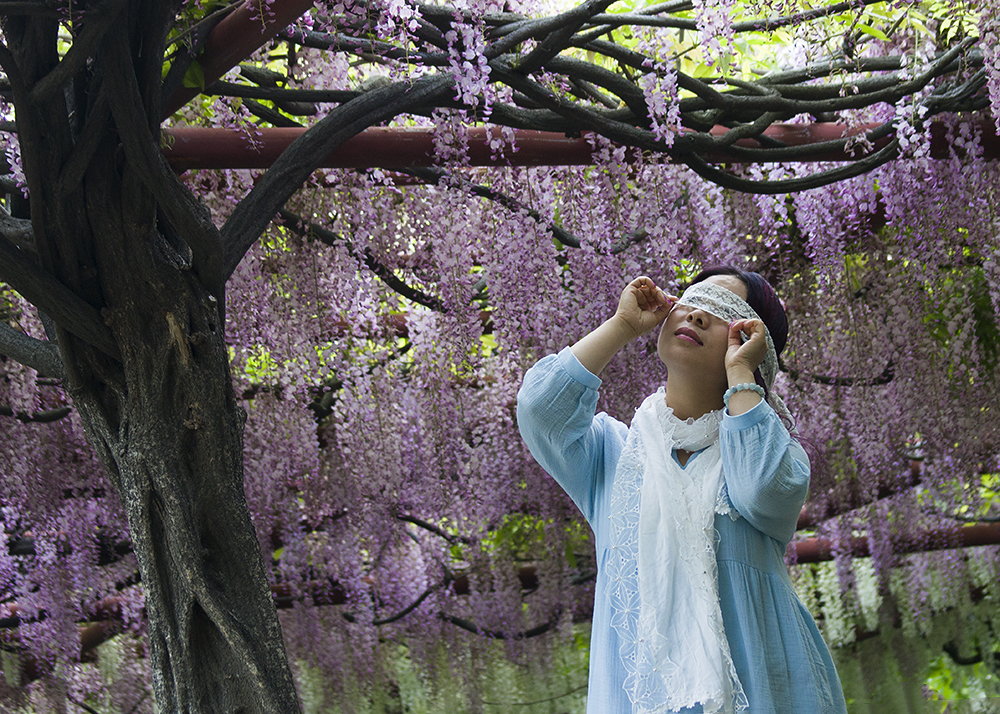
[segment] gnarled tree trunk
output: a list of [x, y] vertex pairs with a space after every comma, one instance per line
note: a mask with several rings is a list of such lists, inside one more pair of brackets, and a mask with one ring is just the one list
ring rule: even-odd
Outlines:
[[24, 169], [29, 183], [34, 245], [5, 253], [25, 262], [12, 285], [55, 320], [68, 389], [127, 514], [146, 598], [154, 693], [160, 712], [293, 712], [298, 704], [259, 547], [244, 496], [242, 438], [245, 414], [233, 395], [225, 333], [221, 240], [205, 209], [180, 184], [159, 153], [160, 76], [166, 31], [177, 7], [172, 4], [111, 0], [82, 8], [73, 50], [61, 60], [56, 51], [57, 20], [40, 16], [7, 20], [4, 29], [9, 49], [0, 57], [14, 90]]

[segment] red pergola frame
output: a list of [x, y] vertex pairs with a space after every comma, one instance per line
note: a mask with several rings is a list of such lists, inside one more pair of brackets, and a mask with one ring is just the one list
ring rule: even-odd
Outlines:
[[[164, 154], [177, 171], [192, 169], [267, 169], [305, 129], [289, 128], [259, 128], [252, 137], [234, 130], [202, 128], [166, 128]], [[210, 33], [199, 59], [207, 86], [280, 32], [313, 5], [312, 0], [273, 0], [266, 17], [261, 18], [255, 4], [248, 2], [222, 20]], [[434, 165], [432, 129], [420, 128], [370, 128], [347, 141], [323, 161], [322, 168], [402, 168]], [[553, 166], [594, 164], [591, 145], [585, 138], [538, 131], [515, 131], [517, 152], [508, 151], [498, 160], [489, 145], [490, 129], [479, 127], [470, 129], [469, 159], [472, 166]], [[763, 133], [792, 147], [843, 138], [846, 128], [836, 123], [776, 124]], [[1000, 525], [980, 525], [953, 528], [942, 541], [961, 547], [1000, 544]], [[835, 549], [830, 541], [815, 538], [798, 542], [789, 548], [800, 563], [832, 559]], [[986, 159], [1000, 159], [1000, 137], [992, 120], [977, 121]], [[946, 127], [941, 123], [932, 124], [931, 157], [944, 159], [950, 156]], [[196, 90], [182, 87], [167, 105], [172, 112], [198, 94]], [[814, 156], [812, 161], [847, 161], [855, 158], [840, 151]], [[854, 549], [857, 555], [867, 555], [867, 541], [857, 543]], [[872, 127], [860, 126], [849, 131], [855, 134], [867, 131]], [[755, 147], [756, 141], [748, 140], [737, 144]], [[705, 157], [710, 160], [728, 160], [724, 157]], [[716, 127], [718, 134], [728, 129]]]
[[[178, 171], [193, 169], [265, 169], [272, 165], [286, 148], [307, 130], [298, 128], [257, 128], [250, 133], [210, 128], [166, 128], [163, 132], [166, 139], [164, 153], [171, 165]], [[595, 164], [592, 145], [585, 137], [572, 137], [558, 133], [524, 130], [514, 130], [516, 151], [507, 149], [499, 157], [489, 145], [490, 137], [499, 138], [499, 128], [474, 127], [469, 130], [468, 157], [470, 166], [566, 166]], [[434, 166], [433, 128], [385, 128], [369, 128], [348, 140], [325, 159], [320, 168], [370, 168], [399, 169]], [[843, 125], [829, 123], [774, 125], [763, 133], [791, 148], [839, 139], [873, 130], [879, 125], [864, 125], [847, 131]], [[1000, 159], [1000, 140], [991, 121], [978, 121], [985, 159]], [[931, 126], [931, 158], [948, 159], [950, 152], [945, 125], [938, 123]], [[840, 150], [813, 155], [808, 161], [849, 161], [857, 158]], [[721, 154], [705, 156], [707, 161], [740, 163], [741, 159]], [[755, 140], [740, 140], [736, 145], [757, 148]], [[875, 150], [889, 143], [887, 138], [875, 143]], [[725, 127], [717, 127], [715, 134], [727, 131]]]

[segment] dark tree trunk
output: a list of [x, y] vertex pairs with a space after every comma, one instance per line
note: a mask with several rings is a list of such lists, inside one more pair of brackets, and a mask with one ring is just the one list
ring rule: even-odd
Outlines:
[[38, 18], [7, 20], [4, 28], [10, 51], [1, 58], [14, 90], [24, 167], [29, 183], [36, 258], [14, 286], [55, 319], [69, 392], [127, 514], [146, 599], [154, 692], [159, 712], [296, 712], [299, 708], [261, 555], [244, 496], [242, 441], [245, 414], [233, 395], [225, 334], [221, 241], [205, 210], [176, 180], [158, 151], [159, 93], [164, 37], [175, 8], [169, 4], [109, 1], [88, 9], [92, 20], [77, 23], [76, 42], [92, 60], [84, 62], [56, 55], [56, 21]]
[[[81, 379], [72, 396], [105, 463], [126, 510], [145, 592], [156, 698], [162, 712], [286, 712], [298, 710], [274, 608], [243, 491], [242, 434], [245, 414], [236, 402], [230, 382], [224, 332], [218, 302], [189, 274], [158, 265], [148, 272], [122, 265], [121, 295], [111, 310], [111, 326], [122, 352], [122, 389], [110, 394], [100, 379]], [[134, 238], [127, 229], [122, 236], [127, 242]]]

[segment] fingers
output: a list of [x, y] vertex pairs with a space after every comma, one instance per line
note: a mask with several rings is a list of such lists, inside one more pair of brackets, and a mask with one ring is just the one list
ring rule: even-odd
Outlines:
[[631, 282], [626, 289], [633, 291], [638, 305], [643, 310], [656, 312], [662, 307], [671, 308], [678, 298], [668, 295], [649, 278], [645, 276], [640, 276]]
[[766, 329], [762, 321], [754, 319], [740, 319], [729, 324], [728, 347], [726, 360], [727, 368], [743, 366], [752, 371], [756, 369], [766, 356]]
[[735, 338], [741, 341], [740, 333], [745, 334], [749, 341], [756, 337], [765, 338], [765, 326], [761, 320], [753, 319], [742, 319], [731, 322], [729, 336], [731, 341]]
[[728, 340], [729, 347], [739, 347], [742, 343], [741, 334], [744, 320], [737, 320], [730, 323], [729, 327]]

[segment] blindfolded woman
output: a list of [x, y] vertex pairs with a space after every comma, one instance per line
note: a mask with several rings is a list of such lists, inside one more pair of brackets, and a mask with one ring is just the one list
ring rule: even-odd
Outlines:
[[[588, 695], [588, 714], [645, 714], [649, 712], [749, 712], [753, 714], [843, 714], [846, 708], [836, 669], [813, 620], [792, 589], [783, 557], [807, 493], [810, 462], [791, 432], [792, 416], [771, 389], [787, 336], [787, 318], [773, 289], [762, 276], [725, 266], [701, 273], [679, 299], [666, 294], [648, 278], [638, 277], [624, 289], [616, 314], [573, 346], [541, 360], [526, 373], [518, 398], [518, 426], [533, 456], [566, 490], [594, 529], [598, 561]], [[666, 368], [666, 384], [642, 403], [628, 426], [596, 410], [601, 372], [624, 344], [660, 326], [656, 352]]]

